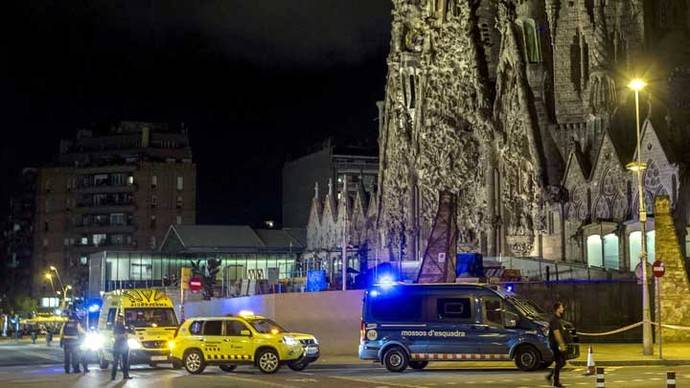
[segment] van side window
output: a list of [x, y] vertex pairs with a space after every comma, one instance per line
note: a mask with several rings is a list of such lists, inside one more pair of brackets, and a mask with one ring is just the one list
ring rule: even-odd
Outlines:
[[200, 335], [202, 331], [203, 322], [201, 321], [195, 321], [191, 323], [190, 328], [190, 334], [195, 335]]
[[471, 319], [472, 315], [471, 303], [469, 298], [439, 298], [437, 301], [437, 317], [441, 320], [454, 320]]
[[498, 325], [503, 325], [501, 300], [493, 298], [489, 298], [483, 300], [485, 314], [487, 323], [492, 323]]
[[115, 319], [116, 312], [116, 308], [110, 308], [108, 311], [107, 319], [106, 324], [107, 327], [112, 327], [113, 324]]
[[370, 311], [372, 319], [378, 322], [420, 322], [422, 318], [422, 297], [415, 295], [407, 295], [403, 296], [382, 296], [369, 299]]
[[218, 336], [222, 335], [222, 321], [218, 320], [213, 320], [215, 321], [206, 321], [203, 331], [203, 335]]

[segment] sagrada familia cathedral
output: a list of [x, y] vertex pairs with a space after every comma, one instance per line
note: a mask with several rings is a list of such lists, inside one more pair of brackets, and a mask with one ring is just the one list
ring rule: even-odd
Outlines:
[[654, 258], [654, 197], [669, 195], [678, 234], [685, 237], [690, 216], [687, 161], [690, 149], [690, 44], [690, 0], [394, 0], [386, 92], [381, 108], [379, 135], [379, 174], [376, 194], [368, 196], [361, 188], [354, 197], [338, 194], [329, 186], [324, 197], [315, 194], [308, 226], [308, 250], [338, 251], [343, 234], [351, 247], [364, 247], [381, 260], [421, 260], [438, 205], [440, 190], [448, 190], [457, 195], [458, 250], [479, 252], [487, 256], [530, 256], [631, 271], [639, 260], [640, 236], [637, 181], [625, 166], [636, 158], [635, 94], [626, 87], [632, 77], [643, 77], [649, 85], [640, 92], [641, 159], [648, 164], [644, 175], [650, 257]]

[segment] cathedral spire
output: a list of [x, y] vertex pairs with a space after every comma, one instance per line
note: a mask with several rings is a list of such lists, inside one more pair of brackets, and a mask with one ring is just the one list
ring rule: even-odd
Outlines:
[[592, 55], [592, 71], [590, 78], [589, 106], [593, 114], [608, 114], [612, 113], [617, 103], [616, 88], [615, 82], [612, 77], [610, 71], [611, 62], [610, 61], [610, 42], [608, 36], [606, 25], [605, 10], [605, 1], [599, 0], [599, 3], [594, 11], [594, 32], [593, 37], [594, 41]]

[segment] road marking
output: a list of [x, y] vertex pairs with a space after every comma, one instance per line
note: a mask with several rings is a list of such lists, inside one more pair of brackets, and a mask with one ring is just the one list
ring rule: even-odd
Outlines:
[[318, 380], [313, 378], [287, 378], [286, 381], [297, 382], [318, 382]]
[[[377, 382], [369, 380], [357, 378], [348, 377], [340, 376], [328, 376], [331, 378], [357, 382], [371, 384], [377, 384]], [[387, 384], [398, 387], [420, 388], [424, 387], [423, 386], [419, 385], [412, 385], [396, 383], [387, 382]]]
[[244, 378], [233, 375], [226, 375], [225, 377], [236, 380], [255, 384], [271, 386], [285, 388], [300, 388], [296, 386], [295, 386], [280, 384], [265, 381], [254, 379], [248, 378]]

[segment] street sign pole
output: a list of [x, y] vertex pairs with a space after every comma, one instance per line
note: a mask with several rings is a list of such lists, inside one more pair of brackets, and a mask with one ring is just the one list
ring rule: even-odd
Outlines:
[[659, 348], [659, 359], [663, 358], [662, 348], [663, 338], [662, 340], [661, 311], [661, 279], [665, 273], [665, 267], [663, 263], [660, 259], [656, 259], [652, 266], [652, 271], [655, 278], [655, 307], [657, 326], [657, 340]]

